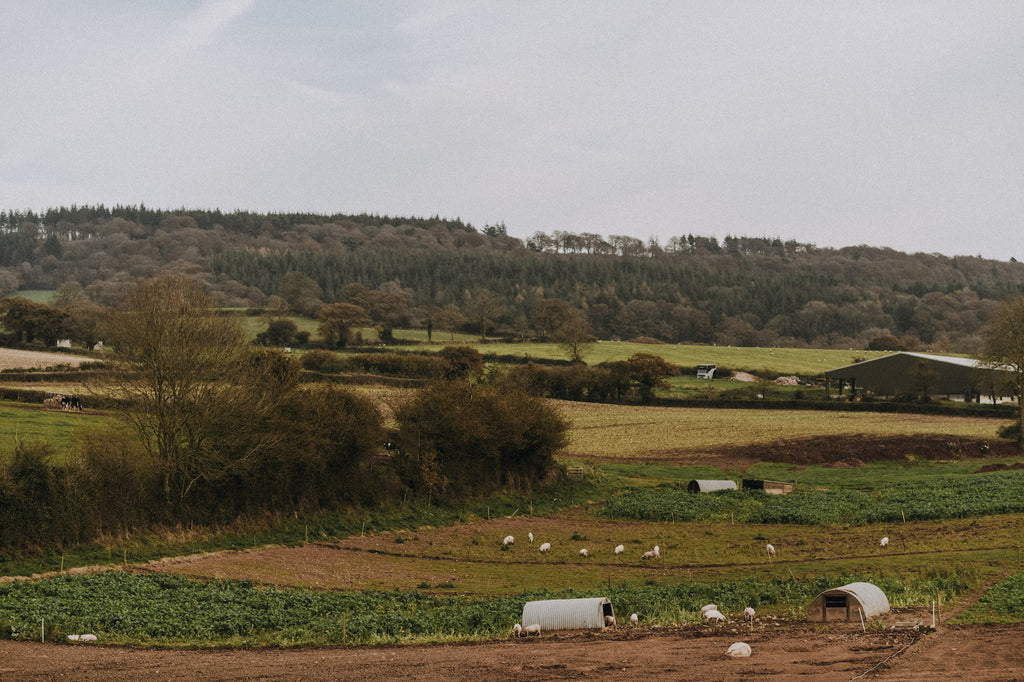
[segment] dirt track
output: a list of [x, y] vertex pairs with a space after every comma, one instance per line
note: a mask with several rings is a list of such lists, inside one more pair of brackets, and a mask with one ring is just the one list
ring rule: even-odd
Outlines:
[[[256, 680], [263, 679], [348, 680], [373, 678], [427, 680], [450, 679], [550, 680], [601, 678], [624, 680], [737, 680], [760, 676], [783, 679], [850, 680], [867, 673], [866, 680], [930, 680], [941, 679], [1024, 680], [1024, 625], [1013, 625], [940, 628], [938, 632], [924, 635], [908, 632], [862, 632], [859, 627], [834, 625], [824, 630], [806, 623], [745, 631], [744, 626], [707, 631], [699, 628], [625, 629], [613, 634], [557, 633], [534, 639], [458, 645], [268, 650], [154, 650], [0, 641], [0, 680], [122, 680], [155, 679]], [[754, 651], [749, 659], [731, 659], [723, 654], [733, 641], [747, 641]]]

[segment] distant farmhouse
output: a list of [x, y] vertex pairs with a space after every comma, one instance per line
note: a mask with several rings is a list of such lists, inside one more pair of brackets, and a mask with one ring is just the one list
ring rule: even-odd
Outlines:
[[852, 397], [868, 391], [879, 397], [923, 396], [938, 397], [969, 402], [999, 402], [1000, 398], [1013, 396], [1013, 373], [1008, 370], [988, 367], [976, 359], [907, 352], [901, 352], [826, 371], [826, 396], [831, 397], [833, 387], [837, 388], [839, 396], [848, 395]]

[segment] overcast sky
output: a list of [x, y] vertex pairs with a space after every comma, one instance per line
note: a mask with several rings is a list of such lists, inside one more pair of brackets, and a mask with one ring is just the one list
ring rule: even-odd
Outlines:
[[178, 0], [174, 2], [5, 0], [0, 11], [0, 208], [39, 210], [69, 204], [145, 204], [150, 207], [460, 217], [478, 227], [503, 222], [516, 237], [557, 230], [656, 237], [664, 244], [673, 235], [780, 237], [823, 246], [873, 245], [905, 251], [1024, 259], [1024, 1], [790, 2], [586, 1]]

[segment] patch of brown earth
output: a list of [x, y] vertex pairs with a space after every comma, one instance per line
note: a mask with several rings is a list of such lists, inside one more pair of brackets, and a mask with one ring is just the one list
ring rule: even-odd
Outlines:
[[[1024, 661], [1019, 650], [1024, 631], [1020, 625], [940, 629], [943, 639], [915, 656], [918, 645], [940, 633], [924, 635], [911, 631], [865, 631], [847, 624], [825, 626], [802, 624], [673, 628], [622, 628], [610, 633], [552, 633], [529, 639], [512, 639], [476, 644], [421, 645], [347, 648], [166, 650], [0, 641], [0, 679], [35, 680], [65, 679], [113, 681], [147, 679], [259, 680], [457, 679], [548, 680], [612, 678], [619, 680], [742, 680], [757, 677], [776, 679], [850, 680], [866, 674], [868, 679], [891, 680], [956, 679], [1011, 680], [1024, 678]], [[753, 654], [748, 658], [730, 659], [724, 652], [736, 640], [749, 643]]]
[[878, 461], [941, 460], [961, 460], [1019, 456], [1020, 452], [1013, 441], [1001, 439], [972, 439], [955, 436], [939, 435], [876, 436], [822, 436], [794, 439], [782, 439], [772, 442], [716, 450], [714, 454], [723, 459], [756, 462], [771, 462], [804, 465], [848, 463], [852, 466]]

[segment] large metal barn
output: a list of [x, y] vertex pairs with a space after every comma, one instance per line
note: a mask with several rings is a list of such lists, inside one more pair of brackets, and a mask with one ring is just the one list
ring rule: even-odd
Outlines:
[[833, 387], [838, 388], [838, 395], [854, 396], [867, 390], [878, 396], [914, 396], [943, 397], [968, 401], [986, 401], [997, 402], [999, 398], [1012, 395], [1013, 372], [987, 367], [976, 359], [908, 352], [900, 352], [826, 371], [826, 392], [830, 397]]

